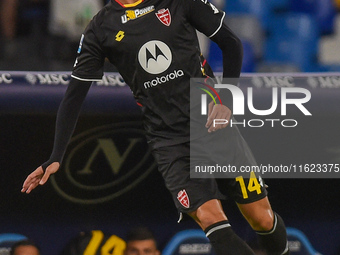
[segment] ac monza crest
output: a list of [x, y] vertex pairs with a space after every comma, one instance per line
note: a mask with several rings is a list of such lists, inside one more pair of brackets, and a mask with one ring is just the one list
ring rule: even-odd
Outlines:
[[155, 13], [157, 17], [164, 25], [169, 26], [171, 22], [171, 17], [169, 9], [168, 8], [166, 9], [162, 9], [160, 10], [156, 13]]
[[190, 203], [189, 198], [185, 189], [184, 189], [180, 191], [179, 190], [177, 197], [178, 200], [181, 204], [183, 206], [186, 208], [189, 208], [190, 207]]

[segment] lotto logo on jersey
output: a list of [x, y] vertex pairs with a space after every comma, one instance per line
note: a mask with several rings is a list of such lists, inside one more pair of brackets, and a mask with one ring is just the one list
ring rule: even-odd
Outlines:
[[171, 21], [171, 17], [169, 9], [162, 9], [160, 10], [156, 13], [155, 14], [157, 17], [164, 25], [169, 26], [170, 26]]
[[122, 23], [126, 23], [131, 20], [133, 20], [145, 15], [154, 11], [155, 9], [153, 5], [140, 9], [130, 10], [126, 10], [124, 15], [121, 16]]
[[180, 202], [183, 207], [188, 208], [190, 207], [190, 203], [189, 198], [185, 189], [184, 189], [180, 191], [179, 192], [177, 196], [178, 201]]

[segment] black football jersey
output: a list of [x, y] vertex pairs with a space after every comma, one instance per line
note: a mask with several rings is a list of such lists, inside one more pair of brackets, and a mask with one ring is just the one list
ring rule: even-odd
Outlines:
[[144, 123], [149, 139], [156, 147], [184, 142], [189, 140], [190, 105], [190, 77], [204, 77], [203, 65], [206, 68], [205, 61], [200, 52], [196, 29], [209, 37], [215, 35], [222, 26], [225, 13], [206, 0], [149, 0], [139, 1], [134, 4], [124, 5], [115, 0], [111, 0], [92, 20], [82, 36], [78, 51], [78, 56], [75, 63], [72, 77], [81, 80], [101, 80], [103, 73], [103, 66], [105, 57], [115, 66], [132, 91], [138, 103], [142, 108]]

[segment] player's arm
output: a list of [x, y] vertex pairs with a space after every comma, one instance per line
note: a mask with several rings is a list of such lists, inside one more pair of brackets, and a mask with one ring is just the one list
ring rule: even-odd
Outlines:
[[222, 51], [223, 65], [223, 77], [226, 79], [234, 78], [236, 79], [240, 77], [241, 70], [242, 66], [243, 53], [243, 49], [241, 41], [231, 30], [224, 22], [221, 27], [216, 34], [209, 38], [216, 43]]
[[222, 52], [223, 62], [223, 78], [239, 78], [242, 64], [243, 52], [242, 44], [240, 40], [224, 22], [225, 12], [217, 8], [207, 0], [202, 0], [198, 1], [194, 0], [184, 0], [183, 3], [185, 13], [190, 24], [199, 31], [204, 34], [218, 45]]
[[[213, 41], [218, 45], [222, 52], [223, 64], [223, 83], [237, 85], [237, 81], [240, 75], [241, 71], [243, 55], [243, 49], [241, 41], [230, 29], [227, 25], [223, 23], [221, 27], [217, 32], [217, 33], [210, 38]], [[214, 119], [225, 119], [230, 120], [232, 113], [233, 98], [231, 92], [227, 89], [220, 89], [219, 95], [224, 105], [215, 105], [211, 103], [209, 107], [208, 119], [206, 125], [208, 132], [214, 131], [218, 129], [224, 128], [229, 124], [220, 125], [213, 127], [212, 123]]]
[[24, 182], [22, 192], [30, 193], [35, 188], [39, 185], [43, 185], [49, 179], [50, 175], [58, 171], [66, 150], [68, 144], [75, 128], [81, 107], [91, 85], [92, 81], [81, 81], [71, 77], [71, 80], [58, 110], [56, 122], [56, 127], [53, 150], [49, 160], [44, 163], [31, 173]]
[[98, 20], [96, 15], [89, 24], [82, 35], [77, 53], [78, 54], [71, 77], [71, 80], [60, 106], [57, 114], [56, 127], [53, 151], [48, 161], [44, 163], [29, 175], [26, 179], [23, 185], [22, 192], [30, 193], [35, 188], [39, 185], [43, 185], [48, 179], [50, 175], [58, 171], [66, 150], [68, 144], [75, 128], [81, 107], [84, 100], [93, 81], [99, 81], [103, 75], [103, 68], [105, 55], [101, 47], [101, 44], [96, 32], [95, 32], [98, 28]]
[[[237, 86], [238, 80], [240, 76], [242, 66], [243, 54], [243, 48], [241, 40], [237, 37], [224, 22], [221, 27], [215, 35], [210, 38], [213, 41], [218, 45], [222, 52], [223, 64], [223, 79], [222, 83], [231, 84]], [[219, 93], [223, 103], [232, 111], [233, 99], [231, 92], [227, 89], [221, 89]]]
[[[223, 78], [239, 78], [242, 64], [243, 51], [241, 42], [237, 36], [230, 30], [224, 22], [225, 13], [221, 10], [217, 9], [213, 4], [206, 0], [197, 1], [193, 0], [187, 0], [183, 2], [185, 10], [187, 14], [188, 20], [196, 29], [204, 34], [217, 44], [220, 48], [222, 52], [223, 62]], [[223, 105], [214, 105], [213, 103], [209, 104], [208, 119], [206, 125], [208, 132], [214, 131], [226, 127], [228, 124], [213, 126], [213, 119], [230, 119], [232, 114], [232, 96], [230, 91], [226, 89], [220, 90], [219, 95], [221, 97]]]

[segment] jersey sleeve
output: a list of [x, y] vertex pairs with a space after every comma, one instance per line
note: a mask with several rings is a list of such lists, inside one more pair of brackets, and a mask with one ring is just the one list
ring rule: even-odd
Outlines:
[[196, 29], [210, 38], [214, 36], [218, 32], [222, 26], [225, 15], [225, 12], [217, 8], [211, 3], [206, 0], [183, 0], [185, 1], [187, 16], [189, 21]]
[[97, 36], [95, 32], [96, 29], [95, 20], [92, 20], [85, 30], [81, 37], [77, 54], [78, 54], [73, 68], [72, 77], [79, 80], [84, 81], [94, 81], [101, 80], [103, 75], [103, 69], [105, 57], [104, 53], [102, 49], [100, 41]]
[[79, 114], [81, 110], [81, 107], [90, 88], [92, 82], [88, 81], [82, 81], [72, 78], [69, 84], [62, 101], [59, 107], [57, 115], [56, 124], [54, 143], [53, 150], [49, 159], [49, 160], [42, 164], [44, 171], [52, 162], [57, 162], [61, 163], [65, 153], [68, 144], [70, 140], [76, 125]]

